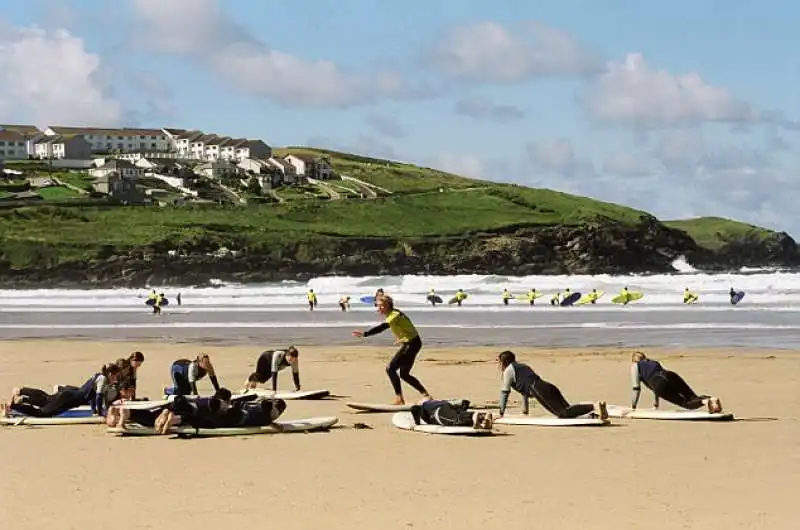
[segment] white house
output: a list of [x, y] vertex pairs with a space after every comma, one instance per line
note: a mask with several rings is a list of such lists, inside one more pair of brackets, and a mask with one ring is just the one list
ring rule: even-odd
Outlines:
[[233, 163], [225, 161], [210, 161], [198, 165], [194, 167], [194, 172], [205, 177], [213, 179], [221, 179], [227, 177], [232, 177], [243, 171]]
[[25, 140], [26, 154], [25, 158], [35, 155], [35, 141], [43, 135], [43, 132], [37, 127], [33, 125], [17, 124], [0, 124], [0, 131], [11, 132], [16, 132], [23, 136]]
[[113, 129], [103, 128], [77, 127], [52, 126], [45, 129], [44, 134], [48, 136], [63, 135], [79, 135], [84, 137], [89, 144], [92, 151], [100, 151], [104, 152], [115, 151], [168, 151], [171, 147], [171, 142], [168, 136], [160, 129], [122, 128]]
[[0, 160], [4, 159], [9, 160], [28, 159], [28, 154], [26, 143], [26, 139], [24, 135], [16, 131], [10, 130], [0, 130]]
[[34, 154], [37, 158], [44, 159], [60, 159], [85, 160], [91, 158], [91, 145], [81, 136], [51, 135], [46, 135], [37, 140], [34, 146]]
[[102, 166], [87, 170], [91, 176], [96, 178], [107, 177], [111, 175], [117, 175], [123, 179], [128, 180], [136, 180], [144, 173], [143, 169], [135, 166], [132, 162], [126, 160], [114, 159], [108, 159]]
[[296, 170], [297, 175], [314, 178], [320, 180], [327, 180], [333, 178], [333, 170], [330, 164], [324, 158], [320, 157], [305, 155], [295, 155], [291, 154], [286, 156], [282, 159], [291, 164]]

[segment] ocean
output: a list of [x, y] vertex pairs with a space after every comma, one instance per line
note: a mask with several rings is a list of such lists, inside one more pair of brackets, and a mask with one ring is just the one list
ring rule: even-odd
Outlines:
[[[800, 273], [768, 270], [745, 270], [724, 274], [702, 274], [679, 259], [674, 265], [680, 272], [668, 275], [594, 276], [440, 276], [322, 277], [305, 282], [287, 282], [253, 285], [227, 285], [220, 282], [205, 288], [183, 288], [157, 287], [171, 302], [158, 317], [144, 304], [149, 289], [47, 290], [0, 290], [0, 336], [7, 339], [38, 338], [86, 338], [112, 340], [244, 343], [278, 347], [290, 344], [339, 345], [358, 344], [362, 340], [352, 337], [350, 331], [367, 328], [381, 321], [372, 305], [359, 302], [359, 297], [372, 295], [380, 286], [395, 299], [396, 305], [412, 317], [427, 345], [482, 345], [512, 349], [516, 346], [564, 347], [598, 347], [609, 346], [686, 348], [710, 347], [751, 348], [794, 348], [800, 346]], [[585, 293], [594, 288], [606, 292], [596, 305], [553, 307], [548, 302], [551, 294], [565, 289]], [[547, 294], [532, 307], [520, 300], [505, 306], [500, 302], [503, 288], [520, 295], [532, 287]], [[459, 288], [470, 294], [462, 307], [426, 304], [425, 297], [432, 288], [446, 301]], [[623, 287], [645, 293], [644, 298], [625, 307], [609, 302]], [[310, 287], [318, 294], [319, 306], [313, 313], [308, 310], [305, 294]], [[685, 286], [700, 295], [700, 302], [689, 306], [681, 302]], [[738, 306], [730, 306], [728, 292], [731, 287], [747, 293]], [[341, 312], [337, 303], [340, 296], [352, 296], [350, 312]], [[388, 333], [368, 340], [389, 345], [393, 340]], [[178, 306], [174, 298], [180, 291], [183, 304]]]

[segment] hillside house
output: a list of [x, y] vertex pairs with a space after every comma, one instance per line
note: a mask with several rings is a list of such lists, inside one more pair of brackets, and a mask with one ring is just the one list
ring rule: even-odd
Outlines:
[[101, 165], [88, 171], [89, 175], [96, 178], [105, 177], [111, 175], [117, 175], [124, 180], [135, 180], [143, 175], [144, 170], [136, 166], [130, 161], [118, 159], [108, 159]]
[[91, 146], [84, 137], [80, 136], [56, 135], [46, 135], [36, 140], [34, 147], [34, 157], [41, 159], [57, 159], [86, 160], [91, 157]]
[[334, 177], [333, 169], [327, 160], [320, 156], [302, 155], [289, 154], [282, 158], [294, 167], [297, 175], [312, 178], [319, 180], [329, 180]]
[[107, 195], [111, 199], [117, 202], [128, 204], [142, 204], [150, 201], [143, 192], [137, 188], [134, 182], [128, 179], [124, 179], [114, 172], [106, 175], [98, 177], [93, 181], [92, 186], [94, 191]]
[[44, 130], [45, 136], [83, 136], [90, 146], [91, 152], [121, 152], [144, 151], [169, 151], [172, 143], [163, 130], [157, 129], [125, 128], [100, 128], [52, 126]]
[[227, 161], [210, 161], [199, 164], [192, 169], [197, 174], [215, 180], [223, 180], [235, 177], [244, 172], [236, 165]]
[[26, 138], [22, 133], [12, 130], [0, 130], [0, 159], [13, 160], [28, 159], [28, 153], [26, 143]]

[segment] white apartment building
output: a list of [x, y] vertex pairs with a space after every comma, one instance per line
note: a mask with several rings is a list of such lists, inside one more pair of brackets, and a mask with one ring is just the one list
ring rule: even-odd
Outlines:
[[0, 130], [0, 160], [13, 160], [28, 159], [27, 141], [24, 135], [18, 132], [10, 130]]
[[129, 128], [110, 129], [100, 128], [51, 126], [44, 130], [45, 136], [66, 135], [83, 136], [94, 152], [130, 151], [170, 151], [173, 143], [163, 129], [151, 129]]

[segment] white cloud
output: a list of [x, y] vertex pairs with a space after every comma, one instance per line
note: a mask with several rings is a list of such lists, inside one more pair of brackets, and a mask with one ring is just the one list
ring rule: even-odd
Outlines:
[[478, 178], [482, 178], [485, 176], [486, 168], [483, 161], [477, 155], [448, 152], [442, 152], [425, 160], [428, 166], [447, 172], [469, 177]]
[[365, 72], [348, 72], [331, 61], [305, 59], [270, 48], [229, 17], [221, 8], [218, 0], [133, 0], [133, 6], [139, 21], [135, 34], [136, 42], [146, 45], [151, 51], [191, 57], [243, 92], [289, 106], [318, 106], [345, 107], [372, 102], [382, 98], [408, 98], [421, 97], [427, 93], [426, 89], [409, 86], [401, 76], [391, 71]]
[[11, 27], [0, 22], [0, 85], [2, 89], [0, 100], [0, 115], [8, 117], [2, 121], [28, 121], [40, 126], [48, 125], [78, 125], [113, 126], [118, 125], [125, 119], [125, 111], [122, 104], [111, 95], [111, 86], [106, 82], [99, 56], [86, 50], [82, 39], [65, 30], [48, 31], [37, 27]]
[[648, 160], [636, 155], [628, 153], [614, 153], [605, 158], [602, 164], [602, 173], [625, 177], [640, 177], [654, 174], [654, 170]]
[[649, 67], [641, 54], [633, 53], [627, 55], [622, 63], [610, 63], [606, 71], [594, 79], [587, 87], [580, 100], [591, 117], [599, 121], [646, 127], [656, 127], [691, 124], [702, 122], [756, 122], [774, 119], [776, 116], [762, 113], [749, 104], [737, 98], [726, 89], [708, 84], [697, 72], [675, 75], [665, 70], [657, 70]]
[[477, 82], [497, 81], [502, 82], [514, 82], [538, 76], [578, 75], [594, 72], [600, 64], [597, 57], [565, 31], [534, 21], [530, 21], [508, 28], [496, 22], [487, 21], [456, 27], [447, 33], [426, 52], [425, 61], [447, 76]]
[[455, 104], [454, 109], [457, 114], [469, 117], [479, 121], [491, 121], [501, 123], [519, 121], [525, 118], [526, 113], [522, 109], [509, 105], [498, 104], [485, 97], [479, 96], [473, 96], [460, 99]]
[[[570, 179], [594, 178], [597, 173], [592, 161], [577, 156], [570, 140], [563, 138], [559, 139], [529, 143], [526, 147], [528, 158], [534, 170], [538, 173], [543, 173], [548, 176], [559, 176]], [[562, 185], [559, 189], [565, 189]]]

